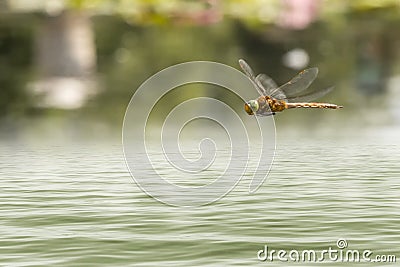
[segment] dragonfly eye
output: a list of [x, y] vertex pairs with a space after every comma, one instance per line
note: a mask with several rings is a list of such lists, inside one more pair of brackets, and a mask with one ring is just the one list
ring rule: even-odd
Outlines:
[[252, 100], [248, 102], [245, 105], [245, 110], [249, 115], [253, 115], [254, 113], [258, 111], [259, 107], [258, 102], [256, 100]]
[[253, 115], [254, 114], [252, 110], [248, 104], [246, 102], [245, 106], [245, 110], [248, 115]]

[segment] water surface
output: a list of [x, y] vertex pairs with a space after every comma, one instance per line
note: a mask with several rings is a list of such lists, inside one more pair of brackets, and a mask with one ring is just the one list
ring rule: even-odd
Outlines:
[[[0, 221], [1, 251], [0, 264], [7, 266], [112, 266], [247, 266], [251, 265], [288, 266], [285, 262], [274, 261], [260, 262], [256, 253], [266, 245], [273, 249], [293, 250], [337, 248], [336, 241], [343, 237], [348, 243], [348, 248], [361, 250], [370, 249], [375, 254], [393, 254], [400, 257], [400, 218], [399, 145], [381, 138], [377, 140], [372, 136], [364, 139], [312, 139], [278, 138], [276, 156], [269, 176], [261, 188], [254, 194], [248, 194], [248, 182], [245, 178], [230, 194], [213, 204], [196, 208], [179, 208], [165, 205], [144, 194], [130, 177], [125, 164], [120, 144], [96, 144], [89, 142], [33, 145], [19, 142], [2, 142], [0, 158], [1, 189], [0, 194]], [[324, 266], [335, 266], [341, 263], [327, 262]], [[171, 171], [167, 165], [161, 171], [167, 174]], [[365, 266], [376, 266], [376, 263], [364, 263]], [[321, 265], [307, 262], [304, 266]], [[384, 266], [397, 266], [393, 263]], [[210, 180], [214, 174], [209, 172]]]

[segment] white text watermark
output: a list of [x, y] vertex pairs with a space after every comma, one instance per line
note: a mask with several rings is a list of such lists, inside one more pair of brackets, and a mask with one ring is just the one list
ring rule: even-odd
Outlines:
[[263, 246], [265, 247], [257, 252], [257, 259], [262, 261], [300, 262], [349, 262], [353, 263], [358, 262], [392, 263], [396, 262], [396, 255], [390, 254], [376, 254], [371, 250], [367, 249], [363, 250], [353, 249], [349, 249], [348, 246], [347, 240], [341, 238], [337, 240], [335, 248], [330, 246], [326, 249], [320, 250], [311, 249], [299, 250], [294, 249], [288, 250], [279, 249], [279, 250], [269, 248], [267, 244]]

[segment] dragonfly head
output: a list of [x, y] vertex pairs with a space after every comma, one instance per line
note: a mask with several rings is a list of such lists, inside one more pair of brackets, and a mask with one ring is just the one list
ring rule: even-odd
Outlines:
[[246, 103], [245, 104], [245, 111], [246, 111], [248, 115], [253, 115], [254, 113], [258, 111], [259, 107], [258, 101], [256, 100], [251, 100]]

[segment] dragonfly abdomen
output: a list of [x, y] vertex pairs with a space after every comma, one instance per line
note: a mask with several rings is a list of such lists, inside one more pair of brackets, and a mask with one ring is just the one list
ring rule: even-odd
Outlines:
[[334, 109], [338, 109], [343, 107], [344, 106], [339, 106], [335, 104], [325, 103], [314, 103], [310, 102], [312, 103], [286, 103], [288, 109], [295, 108], [315, 108]]

